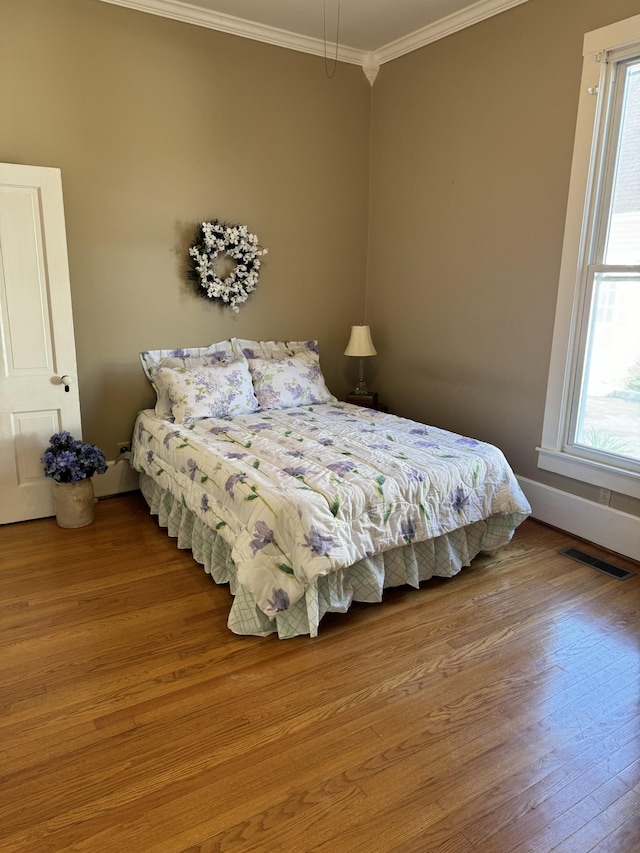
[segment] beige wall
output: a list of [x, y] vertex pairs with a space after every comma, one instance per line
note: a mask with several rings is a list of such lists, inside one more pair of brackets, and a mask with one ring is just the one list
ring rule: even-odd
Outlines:
[[[1, 161], [61, 167], [63, 176], [84, 434], [114, 458], [116, 442], [128, 439], [136, 412], [153, 400], [136, 356], [140, 349], [203, 344], [226, 337], [319, 338], [328, 385], [340, 396], [351, 386], [356, 366], [343, 356], [350, 324], [365, 320], [370, 323], [379, 356], [367, 362], [368, 376], [392, 411], [485, 439], [501, 446], [518, 474], [595, 499], [595, 488], [537, 470], [535, 446], [540, 442], [581, 67], [583, 33], [639, 12], [637, 0], [533, 0], [382, 66], [373, 91], [359, 67], [341, 64], [333, 81], [326, 78], [322, 59], [90, 0], [0, 0], [0, 157]], [[197, 221], [214, 217], [247, 224], [269, 249], [258, 289], [237, 315], [195, 296], [185, 280], [185, 256]], [[639, 513], [637, 502], [616, 497], [618, 507]]]
[[[380, 356], [375, 360], [376, 382], [393, 411], [499, 444], [518, 474], [595, 500], [598, 489], [538, 470], [536, 449], [541, 437], [582, 60], [583, 33], [639, 13], [639, 0], [531, 0], [524, 4], [383, 66], [373, 91], [371, 203], [367, 316]], [[616, 506], [639, 513], [640, 502], [615, 496]]]
[[[251, 338], [318, 338], [327, 382], [338, 395], [348, 390], [354, 366], [342, 355], [352, 323], [362, 322], [365, 290], [371, 88], [359, 67], [341, 64], [333, 81], [326, 78], [322, 59], [91, 0], [0, 0], [0, 161], [60, 167], [62, 171], [84, 437], [115, 457], [116, 442], [129, 439], [137, 410], [154, 401], [136, 355], [143, 349], [205, 344], [234, 335]], [[268, 249], [257, 290], [238, 314], [195, 296], [185, 277], [185, 257], [197, 222], [210, 217], [247, 224]]]

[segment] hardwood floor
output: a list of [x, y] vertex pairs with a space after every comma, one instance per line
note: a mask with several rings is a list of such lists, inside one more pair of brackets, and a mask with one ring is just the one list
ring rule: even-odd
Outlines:
[[390, 590], [381, 606], [355, 605], [348, 614], [325, 617], [317, 640], [237, 637], [225, 627], [231, 597], [227, 587], [218, 587], [158, 526], [139, 493], [100, 501], [93, 526], [62, 531], [52, 518], [0, 528], [0, 852], [40, 853], [58, 851], [185, 853], [220, 851], [279, 853], [472, 853], [629, 853], [640, 851], [640, 568], [619, 557], [613, 561], [639, 573], [623, 583], [556, 553], [571, 544], [606, 557], [600, 550], [530, 520], [520, 528], [510, 546], [493, 558], [482, 557], [454, 579], [429, 581], [418, 591]]

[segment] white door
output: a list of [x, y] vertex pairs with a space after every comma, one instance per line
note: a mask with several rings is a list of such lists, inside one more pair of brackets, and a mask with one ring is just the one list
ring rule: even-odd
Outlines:
[[60, 169], [0, 163], [0, 524], [53, 515], [52, 480], [44, 477], [40, 459], [52, 434], [64, 429], [81, 439], [81, 426], [61, 178]]

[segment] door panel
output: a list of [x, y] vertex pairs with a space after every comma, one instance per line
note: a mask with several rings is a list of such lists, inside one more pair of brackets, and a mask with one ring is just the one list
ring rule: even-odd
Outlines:
[[[53, 433], [65, 428], [81, 438], [81, 428], [74, 339], [60, 170], [0, 163], [0, 524], [53, 514], [52, 482], [43, 475], [40, 459]], [[59, 379], [66, 373], [72, 380], [67, 392]]]
[[0, 271], [3, 287], [2, 335], [6, 342], [7, 374], [15, 376], [31, 371], [37, 373], [53, 371], [49, 313], [39, 212], [39, 194], [35, 188], [20, 188], [1, 186], [0, 191], [0, 246], [2, 254], [2, 267]]

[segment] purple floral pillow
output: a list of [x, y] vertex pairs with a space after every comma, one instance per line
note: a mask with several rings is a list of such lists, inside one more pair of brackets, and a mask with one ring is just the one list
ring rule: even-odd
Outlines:
[[259, 409], [246, 361], [239, 360], [230, 363], [222, 362], [213, 364], [190, 367], [160, 367], [156, 372], [156, 381], [163, 387], [171, 404], [171, 411], [174, 421], [178, 423], [189, 423], [206, 417], [229, 417], [252, 412]]
[[273, 358], [251, 358], [248, 362], [258, 403], [262, 409], [280, 409], [331, 402], [336, 402], [336, 398], [328, 390], [317, 359], [301, 354], [299, 355], [277, 359]]
[[144, 372], [156, 392], [157, 397], [155, 412], [157, 416], [164, 419], [173, 420], [171, 409], [171, 403], [164, 388], [156, 379], [157, 371], [162, 367], [189, 367], [235, 361], [237, 357], [232, 348], [232, 341], [230, 339], [202, 347], [182, 347], [169, 350], [154, 350], [144, 351], [139, 354]]
[[288, 357], [300, 355], [312, 358], [319, 362], [319, 346], [317, 340], [295, 341], [279, 341], [273, 340], [267, 341], [240, 339], [234, 337], [230, 339], [234, 351], [237, 355], [245, 357], [249, 360], [259, 358], [279, 360]]

